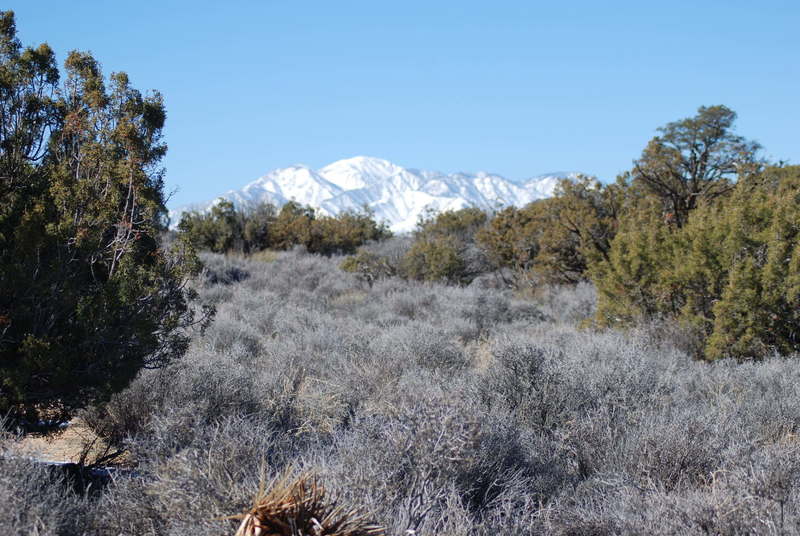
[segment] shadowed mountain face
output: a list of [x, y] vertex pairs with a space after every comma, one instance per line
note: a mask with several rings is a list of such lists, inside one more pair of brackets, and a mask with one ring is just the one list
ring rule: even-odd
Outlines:
[[335, 215], [344, 210], [357, 210], [366, 206], [373, 210], [376, 220], [386, 222], [393, 232], [406, 232], [412, 230], [423, 213], [428, 210], [438, 211], [453, 210], [474, 206], [487, 210], [510, 205], [522, 206], [534, 200], [551, 196], [559, 179], [576, 177], [577, 173], [561, 172], [542, 175], [520, 182], [512, 181], [498, 175], [484, 172], [443, 174], [439, 172], [405, 168], [381, 159], [361, 156], [338, 161], [317, 170], [300, 165], [275, 170], [237, 190], [230, 190], [215, 200], [182, 207], [169, 212], [173, 227], [180, 219], [180, 214], [188, 210], [207, 210], [221, 198], [229, 200], [240, 206], [267, 202], [280, 206], [292, 200], [315, 208], [325, 215]]

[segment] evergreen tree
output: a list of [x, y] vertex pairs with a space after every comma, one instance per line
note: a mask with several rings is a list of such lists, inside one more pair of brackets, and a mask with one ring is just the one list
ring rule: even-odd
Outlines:
[[634, 162], [633, 178], [662, 200], [664, 212], [680, 226], [686, 223], [690, 211], [700, 204], [714, 199], [730, 191], [737, 177], [756, 172], [760, 165], [757, 155], [760, 145], [732, 133], [736, 113], [722, 105], [708, 107], [700, 107], [696, 116], [670, 123], [659, 129], [660, 135], [653, 138], [644, 150], [640, 159]]
[[173, 252], [164, 251], [158, 242], [166, 212], [163, 193], [163, 170], [158, 166], [167, 149], [160, 138], [166, 116], [160, 94], [145, 96], [131, 87], [125, 73], [114, 73], [107, 82], [91, 55], [72, 51], [65, 63], [66, 78], [61, 85], [54, 55], [47, 45], [24, 49], [17, 39], [13, 12], [1, 12], [0, 21], [0, 291], [0, 414], [9, 411], [17, 415], [48, 409], [67, 414], [76, 407], [98, 400], [125, 386], [142, 367], [159, 366], [182, 353], [188, 341], [183, 329], [193, 321], [184, 283], [196, 266], [192, 253], [180, 241]]
[[540, 250], [540, 242], [545, 226], [544, 221], [539, 217], [538, 212], [531, 206], [521, 209], [512, 206], [504, 209], [495, 214], [483, 228], [479, 229], [476, 235], [476, 242], [486, 255], [488, 260], [495, 269], [499, 269], [502, 275], [504, 269], [511, 270], [512, 280], [507, 282], [516, 287], [525, 286], [530, 279], [533, 264]]
[[270, 231], [270, 243], [273, 248], [283, 250], [291, 248], [296, 245], [302, 245], [307, 247], [311, 244], [312, 236], [312, 224], [316, 217], [315, 209], [308, 207], [304, 207], [297, 202], [291, 201], [282, 207]]
[[639, 202], [635, 208], [631, 208], [619, 224], [619, 228], [609, 250], [608, 258], [595, 263], [590, 267], [590, 273], [598, 291], [598, 320], [605, 325], [624, 325], [674, 314], [679, 307], [675, 290], [667, 278], [674, 261], [675, 228], [664, 221], [659, 201], [652, 196]]
[[759, 358], [773, 352], [788, 355], [800, 351], [798, 328], [800, 324], [800, 167], [772, 168], [738, 181], [728, 196], [700, 206], [691, 212], [685, 225], [680, 227], [664, 218], [659, 199], [649, 196], [639, 199], [620, 221], [620, 228], [612, 244], [609, 260], [593, 264], [591, 272], [598, 290], [598, 320], [605, 325], [630, 325], [642, 320], [673, 318], [700, 337], [699, 356], [711, 359], [726, 357]]
[[277, 208], [272, 203], [259, 203], [244, 208], [242, 218], [244, 222], [242, 229], [242, 238], [245, 245], [245, 253], [261, 251], [270, 247], [269, 236], [271, 228], [277, 217]]
[[415, 242], [402, 262], [401, 269], [404, 275], [411, 279], [430, 281], [439, 281], [454, 284], [463, 284], [469, 282], [470, 278], [465, 261], [460, 254], [459, 249], [451, 240], [444, 236], [436, 236]]
[[606, 186], [589, 177], [580, 177], [576, 180], [564, 180], [560, 182], [553, 197], [536, 201], [521, 209], [510, 207], [499, 212], [477, 233], [476, 240], [496, 268], [511, 268], [516, 286], [544, 284], [573, 284], [585, 279], [588, 263], [601, 259], [607, 259], [616, 230], [618, 213], [623, 202], [627, 186], [623, 181]]
[[768, 169], [757, 181], [743, 182], [729, 204], [732, 208], [726, 212], [728, 237], [725, 243], [728, 274], [724, 287], [713, 307], [713, 329], [706, 348], [706, 357], [761, 357], [772, 351], [786, 355], [800, 351], [800, 338], [797, 330], [800, 325], [800, 184], [800, 167]]
[[419, 221], [414, 236], [414, 243], [401, 263], [400, 271], [408, 278], [431, 281], [444, 281], [455, 284], [467, 284], [488, 268], [488, 263], [483, 252], [476, 246], [475, 239], [477, 232], [487, 222], [487, 215], [478, 208], [471, 207], [453, 211], [447, 211], [434, 215], [430, 214]]

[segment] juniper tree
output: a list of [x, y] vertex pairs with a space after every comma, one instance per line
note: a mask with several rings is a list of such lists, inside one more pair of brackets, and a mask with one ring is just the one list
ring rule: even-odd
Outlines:
[[520, 209], [512, 207], [500, 211], [477, 233], [476, 240], [496, 268], [509, 268], [514, 272], [516, 285], [539, 282], [559, 284], [573, 284], [585, 279], [588, 264], [598, 259], [607, 259], [616, 228], [618, 215], [625, 193], [626, 185], [623, 181], [610, 185], [603, 185], [591, 177], [580, 177], [576, 180], [561, 180], [553, 197], [535, 201]]
[[184, 213], [178, 225], [181, 235], [192, 243], [196, 248], [218, 253], [223, 253], [237, 249], [241, 251], [244, 247], [244, 226], [243, 216], [230, 201], [220, 199], [211, 209], [208, 213], [192, 212]]
[[737, 184], [737, 191], [723, 215], [723, 225], [727, 235], [720, 246], [726, 259], [724, 286], [713, 306], [712, 327], [705, 354], [708, 358], [733, 357], [762, 357], [772, 352], [788, 355], [800, 351], [800, 209], [800, 166], [768, 169], [760, 178], [759, 184], [754, 186], [749, 183]]
[[476, 242], [485, 253], [490, 263], [497, 269], [509, 269], [512, 274], [512, 282], [514, 286], [522, 286], [524, 282], [528, 280], [535, 260], [540, 250], [540, 239], [545, 227], [541, 220], [530, 206], [521, 209], [516, 207], [510, 206], [496, 213], [476, 235]]
[[0, 12], [0, 287], [0, 413], [10, 411], [18, 415], [48, 408], [67, 414], [74, 408], [103, 398], [126, 385], [142, 367], [159, 366], [182, 353], [188, 342], [183, 330], [193, 319], [183, 283], [197, 264], [179, 241], [172, 253], [163, 250], [158, 239], [166, 213], [163, 189], [163, 170], [159, 164], [166, 151], [161, 135], [166, 116], [161, 94], [144, 95], [132, 87], [125, 73], [114, 73], [106, 80], [96, 60], [87, 53], [71, 52], [65, 63], [66, 78], [61, 82], [53, 51], [46, 45], [24, 49], [17, 38], [13, 12]]
[[446, 211], [435, 215], [429, 214], [419, 221], [414, 236], [414, 242], [402, 261], [400, 271], [407, 277], [418, 280], [437, 281], [445, 281], [456, 284], [467, 284], [487, 268], [487, 262], [483, 253], [475, 244], [475, 237], [478, 231], [487, 221], [487, 214], [474, 206], [454, 211]]
[[670, 123], [658, 129], [660, 133], [649, 142], [639, 159], [635, 161], [632, 173], [635, 182], [639, 182], [662, 200], [664, 212], [680, 226], [687, 222], [688, 214], [702, 202], [712, 200], [730, 191], [737, 177], [758, 170], [760, 162], [757, 157], [759, 144], [734, 134], [733, 128], [737, 113], [724, 106], [699, 107], [697, 115]]
[[675, 319], [699, 337], [698, 356], [713, 359], [725, 357], [759, 358], [775, 352], [787, 355], [800, 351], [800, 237], [800, 167], [770, 168], [736, 183], [729, 195], [712, 203], [705, 204], [692, 211], [683, 227], [664, 221], [659, 199], [647, 196], [623, 217], [607, 261], [592, 266], [592, 277], [598, 289], [598, 319], [602, 324], [629, 325], [642, 320]]

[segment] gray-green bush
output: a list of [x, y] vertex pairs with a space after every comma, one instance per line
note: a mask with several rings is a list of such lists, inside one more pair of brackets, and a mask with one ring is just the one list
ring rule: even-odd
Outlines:
[[[581, 330], [576, 325], [593, 315], [594, 291], [589, 285], [549, 289], [533, 300], [521, 300], [506, 291], [405, 281], [390, 276], [369, 284], [336, 268], [342, 259], [317, 257], [298, 250], [280, 254], [273, 262], [203, 255], [207, 273], [195, 284], [202, 299], [216, 302], [217, 318], [202, 336], [196, 336], [185, 358], [162, 370], [143, 371], [130, 387], [87, 416], [94, 427], [130, 450], [139, 463], [133, 477], [119, 477], [101, 493], [84, 498], [47, 479], [29, 483], [37, 465], [6, 471], [0, 479], [0, 517], [13, 533], [29, 533], [38, 525], [47, 534], [232, 534], [235, 524], [217, 518], [239, 512], [256, 492], [263, 471], [268, 479], [288, 470], [313, 470], [342, 502], [366, 509], [393, 535], [420, 534], [800, 534], [799, 458], [800, 368], [794, 359], [776, 357], [760, 362], [700, 362], [690, 359], [674, 327], [647, 325], [626, 332]], [[59, 508], [70, 516], [41, 517], [39, 513]]]

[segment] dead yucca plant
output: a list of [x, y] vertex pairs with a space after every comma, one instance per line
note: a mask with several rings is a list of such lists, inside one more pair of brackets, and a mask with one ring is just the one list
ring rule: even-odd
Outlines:
[[368, 521], [366, 517], [355, 509], [347, 509], [337, 503], [335, 499], [328, 498], [324, 489], [313, 474], [306, 471], [293, 479], [288, 471], [283, 476], [274, 481], [267, 492], [263, 481], [254, 501], [254, 505], [248, 512], [230, 518], [243, 520], [234, 536], [384, 536], [385, 532], [383, 528]]

